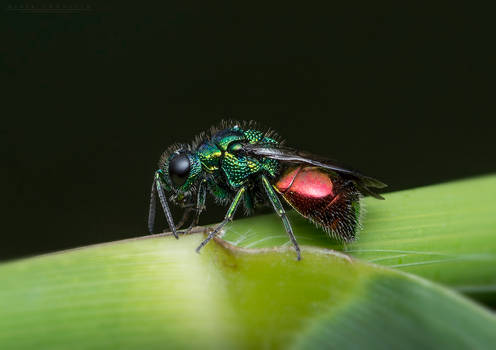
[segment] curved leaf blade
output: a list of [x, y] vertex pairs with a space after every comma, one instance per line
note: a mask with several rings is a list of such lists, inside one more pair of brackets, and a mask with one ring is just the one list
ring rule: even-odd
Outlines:
[[[364, 261], [390, 267], [421, 276], [450, 286], [462, 292], [478, 295], [483, 293], [493, 299], [496, 295], [496, 203], [496, 175], [483, 177], [386, 194], [386, 201], [378, 201], [372, 198], [364, 198], [366, 211], [359, 239], [350, 244], [345, 244], [329, 238], [325, 233], [294, 212], [288, 213], [296, 236], [301, 245], [324, 247], [341, 251]], [[239, 247], [254, 248], [289, 245], [288, 238], [277, 215], [265, 215], [252, 219], [237, 220], [227, 227], [223, 239]]]
[[[434, 348], [448, 344], [454, 347], [467, 344], [492, 345], [496, 340], [494, 332], [496, 320], [493, 315], [473, 303], [427, 281], [358, 261], [351, 261], [346, 256], [324, 249], [304, 247], [305, 260], [297, 262], [291, 249], [246, 250], [212, 243], [199, 255], [193, 251], [203, 237], [197, 233], [177, 240], [170, 237], [155, 237], [94, 246], [0, 265], [0, 349], [49, 349], [178, 348], [252, 348], [256, 347], [283, 348], [316, 344], [315, 329], [332, 325], [336, 331], [342, 327], [357, 327], [377, 322], [377, 306], [385, 305], [381, 319], [384, 326], [373, 337], [387, 337], [398, 344], [406, 344], [414, 326], [416, 332], [434, 334], [449, 331], [449, 337], [440, 340], [435, 337], [424, 337], [414, 344]], [[343, 345], [336, 332], [328, 340], [329, 344]], [[388, 289], [395, 291], [394, 300], [386, 293]], [[359, 318], [364, 323], [355, 325], [354, 318]], [[362, 341], [373, 335], [364, 332]], [[394, 335], [383, 334], [394, 328]]]

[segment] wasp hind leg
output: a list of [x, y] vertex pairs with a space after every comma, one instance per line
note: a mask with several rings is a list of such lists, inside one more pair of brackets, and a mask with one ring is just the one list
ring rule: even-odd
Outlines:
[[228, 210], [224, 219], [208, 236], [200, 245], [196, 250], [198, 252], [216, 235], [217, 235], [220, 230], [230, 221], [233, 219], [235, 213], [237, 208], [243, 197], [244, 191], [245, 193], [245, 188], [241, 187], [236, 194]]
[[297, 255], [297, 261], [301, 260], [301, 254], [299, 246], [297, 241], [294, 235], [291, 225], [283, 207], [277, 195], [273, 189], [271, 185], [265, 176], [262, 176], [262, 182], [268, 197], [272, 204], [276, 212], [283, 222], [286, 231], [289, 237], [295, 248]]

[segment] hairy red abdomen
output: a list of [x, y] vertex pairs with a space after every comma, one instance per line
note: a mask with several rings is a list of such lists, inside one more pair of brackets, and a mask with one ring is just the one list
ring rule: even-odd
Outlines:
[[355, 237], [356, 231], [358, 224], [358, 206], [359, 194], [352, 182], [344, 180], [338, 176], [333, 176], [328, 172], [319, 167], [309, 166], [296, 166], [287, 170], [282, 176], [278, 178], [274, 185], [275, 189], [282, 195], [287, 202], [303, 216], [311, 220], [321, 226], [328, 232], [332, 233], [339, 238], [349, 241]]

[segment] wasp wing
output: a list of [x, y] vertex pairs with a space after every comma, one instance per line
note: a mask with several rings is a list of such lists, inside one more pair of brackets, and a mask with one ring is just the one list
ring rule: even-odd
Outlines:
[[376, 188], [380, 189], [388, 186], [380, 181], [368, 176], [362, 174], [357, 171], [341, 165], [332, 160], [305, 152], [282, 146], [272, 147], [266, 145], [254, 144], [245, 144], [242, 149], [249, 155], [259, 156], [279, 160], [284, 162], [306, 164], [312, 165], [333, 171], [345, 178], [352, 180], [357, 186], [360, 191], [364, 194], [370, 195], [378, 199], [385, 199], [369, 188]]

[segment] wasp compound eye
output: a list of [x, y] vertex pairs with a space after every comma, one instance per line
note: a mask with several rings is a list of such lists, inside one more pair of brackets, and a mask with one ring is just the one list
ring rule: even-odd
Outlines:
[[171, 159], [169, 163], [169, 175], [171, 180], [176, 187], [183, 185], [186, 181], [190, 172], [191, 167], [189, 157], [185, 154], [178, 154]]

